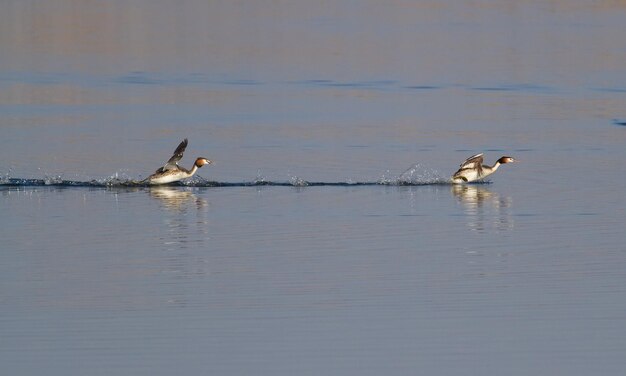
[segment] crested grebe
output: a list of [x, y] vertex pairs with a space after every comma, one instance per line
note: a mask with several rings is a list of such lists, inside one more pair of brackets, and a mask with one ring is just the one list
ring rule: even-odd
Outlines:
[[483, 179], [492, 174], [498, 169], [501, 164], [517, 162], [513, 157], [504, 156], [497, 160], [493, 166], [483, 165], [483, 153], [481, 153], [470, 157], [461, 164], [459, 169], [452, 177], [452, 183], [465, 183]]
[[182, 158], [186, 147], [189, 141], [185, 138], [177, 147], [173, 155], [164, 166], [155, 171], [156, 172], [143, 181], [152, 185], [165, 184], [191, 177], [195, 174], [200, 167], [213, 163], [209, 160], [201, 157], [197, 158], [191, 170], [188, 170], [179, 166], [178, 163]]

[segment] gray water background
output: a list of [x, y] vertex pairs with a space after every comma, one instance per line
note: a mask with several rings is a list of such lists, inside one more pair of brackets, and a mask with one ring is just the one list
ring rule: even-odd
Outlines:
[[[466, 2], [358, 1], [308, 2], [304, 1], [204, 2], [203, 1], [10, 1], [0, 5], [0, 153], [0, 339], [3, 375], [170, 375], [175, 373], [229, 375], [409, 375], [568, 375], [626, 373], [626, 200], [626, 30], [623, 25], [626, 6], [620, 1], [484, 1]], [[108, 186], [114, 181], [144, 178], [167, 160], [182, 138], [190, 138], [183, 165], [188, 167], [197, 155], [215, 160], [188, 186], [157, 188]], [[398, 177], [420, 184], [445, 180], [467, 156], [484, 151], [487, 164], [506, 154], [521, 162], [503, 166], [488, 184], [457, 187], [446, 185], [395, 186]], [[5, 185], [17, 179], [96, 181], [95, 187]], [[204, 182], [288, 182], [295, 186], [198, 187]], [[347, 186], [305, 186], [305, 181], [332, 183], [379, 182], [391, 185]]]

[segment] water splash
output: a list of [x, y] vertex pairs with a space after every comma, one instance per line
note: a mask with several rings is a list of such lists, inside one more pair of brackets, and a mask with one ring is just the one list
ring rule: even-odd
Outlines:
[[3, 184], [8, 184], [11, 178], [11, 176], [12, 168], [9, 168], [7, 172], [5, 174], [1, 175], [0, 176], [0, 184], [5, 185]]
[[379, 184], [384, 185], [427, 185], [450, 184], [450, 179], [442, 176], [438, 171], [424, 166], [420, 163], [416, 163], [398, 176], [392, 176], [388, 169], [378, 181]]
[[187, 186], [193, 187], [196, 186], [208, 186], [213, 183], [197, 174], [192, 177], [191, 178], [180, 181], [180, 184]]
[[104, 186], [108, 187], [123, 186], [127, 186], [137, 184], [141, 184], [141, 181], [133, 180], [125, 171], [119, 171], [121, 172], [116, 172], [112, 175], [108, 177], [99, 179], [92, 179], [89, 183], [94, 186]]
[[397, 184], [397, 180], [398, 180], [396, 176], [390, 176], [391, 173], [390, 170], [386, 170], [381, 177], [377, 182], [382, 185], [392, 185]]
[[299, 177], [295, 176], [291, 176], [289, 180], [289, 182], [292, 186], [297, 187], [305, 187], [309, 185], [309, 183], [305, 180]]
[[441, 174], [437, 171], [428, 167], [424, 166], [420, 163], [417, 163], [412, 166], [406, 170], [399, 176], [397, 180], [399, 184], [406, 185], [433, 184], [444, 184], [450, 182], [449, 178], [441, 176]]
[[[397, 178], [385, 180], [373, 181], [364, 181], [360, 182], [356, 181], [307, 181], [301, 178], [294, 177], [287, 181], [270, 181], [266, 180], [260, 181], [226, 182], [212, 181], [197, 179], [188, 180], [170, 183], [165, 186], [172, 187], [194, 187], [201, 188], [224, 187], [258, 187], [263, 186], [286, 187], [296, 187], [300, 188], [309, 187], [333, 187], [378, 186], [415, 186], [438, 185], [447, 185], [452, 184], [448, 179], [441, 179], [404, 181]], [[111, 178], [89, 180], [91, 181], [75, 180], [43, 179], [19, 178], [3, 178], [0, 182], [0, 187], [37, 187], [41, 186], [58, 187], [131, 188], [147, 188], [156, 187], [143, 181]], [[478, 182], [473, 182], [469, 184], [482, 184]], [[489, 182], [481, 182], [485, 185]]]
[[51, 176], [49, 175], [45, 175], [43, 180], [45, 185], [57, 185], [63, 182], [63, 180], [62, 175], [55, 175]]
[[[274, 181], [270, 180], [259, 172], [252, 181], [238, 182], [227, 182], [211, 181], [196, 175], [189, 179], [169, 184], [169, 186], [190, 187], [242, 187], [265, 186], [301, 187], [336, 186], [373, 186], [377, 185], [394, 186], [446, 185], [451, 183], [449, 178], [441, 176], [437, 171], [417, 163], [398, 176], [393, 175], [388, 169], [378, 181], [361, 181], [350, 179], [343, 181], [309, 181], [298, 176], [289, 174], [288, 181]], [[108, 177], [82, 181], [79, 177], [75, 180], [64, 180], [61, 175], [47, 175], [42, 179], [11, 178], [12, 170], [8, 173], [0, 176], [0, 186], [19, 186], [23, 187], [36, 186], [76, 187], [133, 188], [145, 188], [152, 187], [143, 180], [136, 180], [125, 171], [119, 171]]]
[[257, 171], [257, 175], [255, 178], [253, 182], [256, 184], [261, 185], [267, 183], [267, 178], [261, 173], [261, 169]]

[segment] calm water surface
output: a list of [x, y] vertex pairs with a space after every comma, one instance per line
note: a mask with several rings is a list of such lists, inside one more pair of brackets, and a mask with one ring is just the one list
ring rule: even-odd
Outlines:
[[[583, 2], [481, 1], [463, 5], [451, 1], [335, 2], [326, 5], [300, 1], [216, 2], [55, 2], [10, 2], [0, 6], [0, 292], [0, 365], [10, 375], [170, 375], [175, 373], [231, 375], [407, 375], [562, 375], [623, 374], [626, 370], [626, 238], [624, 231], [626, 179], [626, 34], [623, 24], [626, 6], [614, 1]], [[182, 137], [190, 138], [183, 166], [199, 155], [216, 161], [189, 184], [170, 187], [124, 187], [117, 183], [144, 178], [165, 162]], [[442, 184], [463, 159], [483, 151], [489, 164], [502, 155], [514, 155], [521, 163], [504, 166], [488, 183], [458, 187]]]

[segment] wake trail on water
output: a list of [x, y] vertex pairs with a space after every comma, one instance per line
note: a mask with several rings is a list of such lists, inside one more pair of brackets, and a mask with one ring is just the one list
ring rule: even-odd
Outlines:
[[[286, 181], [272, 181], [262, 177], [258, 177], [251, 181], [237, 182], [224, 182], [207, 180], [197, 175], [192, 178], [168, 184], [167, 186], [196, 187], [257, 187], [266, 186], [289, 187], [311, 187], [330, 186], [343, 187], [366, 186], [414, 186], [437, 185], [452, 185], [450, 178], [441, 176], [437, 171], [426, 167], [419, 163], [410, 167], [398, 176], [393, 176], [388, 172], [376, 181], [309, 181], [299, 177], [293, 176]], [[88, 180], [72, 180], [64, 179], [60, 176], [47, 176], [43, 178], [14, 178], [8, 173], [0, 176], [0, 187], [39, 187], [43, 186], [54, 187], [100, 187], [104, 188], [153, 187], [158, 187], [139, 180], [132, 179], [124, 174], [120, 177], [117, 173], [110, 177]]]

